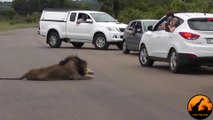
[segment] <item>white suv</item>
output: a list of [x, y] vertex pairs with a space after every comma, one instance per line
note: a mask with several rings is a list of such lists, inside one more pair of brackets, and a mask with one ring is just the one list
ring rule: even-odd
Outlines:
[[149, 26], [149, 31], [144, 34], [140, 42], [139, 49], [140, 51], [139, 56], [139, 60], [142, 66], [149, 67], [153, 65], [154, 61], [164, 61], [169, 62], [170, 70], [175, 73], [180, 72], [182, 67], [187, 65], [194, 66], [199, 66], [203, 65], [212, 66], [213, 64], [213, 14], [205, 13], [176, 13], [174, 17], [178, 18], [178, 25], [174, 32], [167, 32], [164, 30], [160, 29], [162, 24], [166, 22], [166, 16], [162, 17], [158, 23], [154, 26]]

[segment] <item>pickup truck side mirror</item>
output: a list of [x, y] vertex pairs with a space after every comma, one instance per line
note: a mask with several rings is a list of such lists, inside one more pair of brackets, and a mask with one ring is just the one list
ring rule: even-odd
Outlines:
[[92, 24], [93, 23], [92, 19], [86, 19], [86, 23], [91, 23]]
[[153, 29], [153, 26], [151, 25], [149, 26], [148, 26], [147, 30], [149, 31], [153, 31], [152, 27]]

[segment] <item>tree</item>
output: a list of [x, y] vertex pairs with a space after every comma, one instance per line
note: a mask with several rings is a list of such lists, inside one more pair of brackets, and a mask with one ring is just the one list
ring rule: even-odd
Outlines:
[[125, 23], [129, 23], [131, 20], [136, 19], [140, 19], [144, 18], [143, 13], [143, 12], [138, 9], [137, 9], [130, 7], [126, 9], [122, 11], [121, 10], [119, 17], [118, 16], [119, 21], [121, 21]]
[[98, 2], [101, 2], [103, 4], [101, 8], [102, 11], [106, 11], [106, 12], [110, 13], [117, 18], [120, 10], [121, 10], [120, 6], [121, 8], [120, 4], [122, 0], [98, 0]]
[[62, 8], [79, 9], [89, 9], [89, 6], [81, 2], [75, 2], [71, 0], [14, 0], [12, 3], [12, 8], [14, 8], [14, 9], [18, 14], [26, 16], [26, 15], [31, 14], [35, 12], [41, 12], [43, 9], [48, 8]]
[[13, 19], [13, 17], [14, 17], [16, 13], [14, 9], [10, 8], [3, 8], [5, 9], [0, 9], [0, 18], [7, 19]]

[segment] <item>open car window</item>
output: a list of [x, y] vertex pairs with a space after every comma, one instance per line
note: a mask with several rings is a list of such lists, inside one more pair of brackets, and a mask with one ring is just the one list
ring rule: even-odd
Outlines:
[[166, 17], [162, 17], [164, 18], [160, 18], [162, 19], [154, 26], [153, 31], [163, 30], [165, 30], [161, 28], [162, 25], [166, 23]]
[[142, 25], [140, 21], [138, 21], [135, 27], [135, 29], [138, 33], [142, 33]]
[[127, 29], [133, 31], [135, 28], [137, 21], [132, 21], [134, 22], [131, 22]]
[[[167, 22], [167, 21], [166, 17], [163, 17], [154, 27], [153, 31], [165, 30], [164, 27]], [[177, 17], [178, 21], [176, 27], [180, 26], [184, 21], [180, 18], [175, 16], [176, 19]]]

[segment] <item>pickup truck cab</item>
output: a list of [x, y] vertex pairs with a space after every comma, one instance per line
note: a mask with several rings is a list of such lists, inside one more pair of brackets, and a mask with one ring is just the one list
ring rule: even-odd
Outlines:
[[118, 21], [108, 14], [104, 12], [96, 11], [85, 11], [87, 10], [82, 11], [78, 10], [74, 11], [68, 10], [46, 9], [42, 11], [42, 13], [39, 24], [39, 34], [45, 37], [46, 37], [46, 43], [50, 45], [50, 47], [54, 48], [58, 48], [60, 47], [62, 42], [72, 43], [73, 46], [77, 48], [81, 48], [82, 47], [84, 43], [92, 43], [98, 49], [106, 49], [108, 48], [110, 44], [116, 44], [121, 50], [122, 46], [123, 34], [127, 26], [126, 24], [120, 23]]

